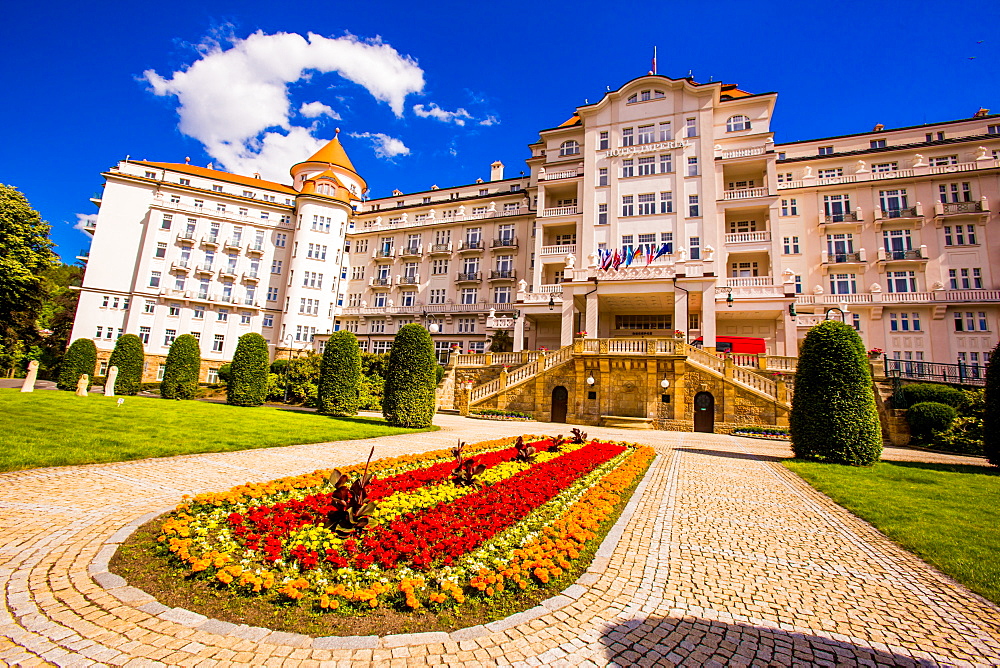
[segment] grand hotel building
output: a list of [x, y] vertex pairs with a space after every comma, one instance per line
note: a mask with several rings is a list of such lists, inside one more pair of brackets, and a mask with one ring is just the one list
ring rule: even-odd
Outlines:
[[146, 344], [149, 377], [154, 377], [173, 338], [189, 331], [201, 339], [207, 381], [232, 355], [239, 335], [256, 330], [270, 342], [276, 355], [320, 348], [325, 334], [340, 328], [355, 332], [366, 350], [386, 351], [400, 325], [415, 322], [429, 326], [442, 360], [452, 347], [481, 352], [496, 329], [509, 329], [516, 349], [560, 348], [582, 330], [590, 337], [685, 335], [712, 348], [718, 336], [760, 337], [771, 354], [794, 355], [805, 331], [823, 317], [842, 317], [859, 330], [867, 346], [901, 359], [982, 364], [997, 340], [1000, 312], [1000, 234], [995, 229], [1000, 198], [1000, 117], [982, 110], [965, 119], [779, 144], [769, 126], [777, 95], [748, 93], [731, 85], [647, 75], [633, 80], [539, 134], [521, 177], [505, 178], [503, 164], [493, 163], [488, 181], [366, 200], [366, 186], [337, 139], [291, 169], [289, 185], [186, 164], [126, 160], [106, 171], [73, 337], [94, 337], [104, 360], [122, 332], [137, 333]]

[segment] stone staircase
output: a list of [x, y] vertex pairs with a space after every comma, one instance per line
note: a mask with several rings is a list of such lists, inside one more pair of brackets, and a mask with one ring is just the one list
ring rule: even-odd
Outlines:
[[513, 370], [501, 372], [500, 377], [486, 383], [473, 387], [469, 394], [469, 406], [480, 403], [496, 395], [526, 382], [549, 370], [572, 360], [574, 346], [570, 344], [554, 352], [540, 354], [534, 359]]

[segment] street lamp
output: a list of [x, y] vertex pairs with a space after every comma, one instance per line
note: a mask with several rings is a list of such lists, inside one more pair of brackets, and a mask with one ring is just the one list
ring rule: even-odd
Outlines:
[[595, 383], [596, 382], [593, 376], [591, 375], [586, 379], [586, 383], [590, 386], [592, 387]]
[[732, 293], [732, 287], [727, 287], [728, 290], [726, 299], [727, 307], [731, 308], [733, 307], [734, 299]]
[[660, 386], [665, 390], [669, 387], [670, 383], [668, 379], [664, 378], [664, 379], [660, 381]]
[[292, 359], [292, 342], [294, 338], [292, 334], [287, 334], [283, 340], [285, 342], [288, 349], [288, 364], [286, 364], [284, 372], [284, 391], [283, 402], [288, 404], [289, 398], [289, 388], [288, 377], [289, 369]]
[[550, 299], [549, 297], [548, 307], [550, 311], [554, 310], [554, 306], [555, 304], [553, 295], [550, 292]]
[[841, 321], [846, 324], [846, 315], [844, 310], [836, 307], [832, 307], [826, 310], [824, 320], [829, 320], [831, 312], [835, 311], [839, 312], [841, 317]]

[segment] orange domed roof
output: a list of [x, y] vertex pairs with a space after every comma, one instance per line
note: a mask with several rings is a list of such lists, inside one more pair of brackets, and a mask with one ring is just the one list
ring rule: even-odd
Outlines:
[[339, 140], [337, 135], [322, 148], [307, 160], [304, 162], [325, 163], [338, 166], [356, 173], [356, 171]]

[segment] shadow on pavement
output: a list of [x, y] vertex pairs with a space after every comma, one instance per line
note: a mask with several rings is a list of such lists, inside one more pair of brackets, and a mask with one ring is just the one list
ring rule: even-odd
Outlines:
[[687, 447], [675, 449], [678, 451], [715, 456], [725, 458], [756, 461], [764, 461], [777, 462], [784, 461], [788, 457], [783, 457], [761, 454], [750, 454], [737, 452]]
[[742, 623], [731, 623], [692, 617], [649, 617], [629, 620], [606, 628], [601, 637], [607, 665], [629, 666], [644, 665], [725, 666], [857, 666], [931, 666], [937, 663], [823, 637]]

